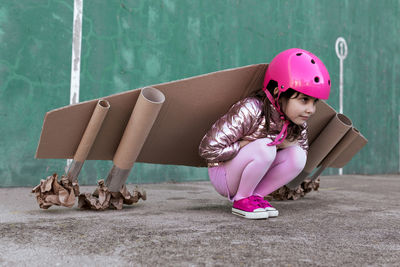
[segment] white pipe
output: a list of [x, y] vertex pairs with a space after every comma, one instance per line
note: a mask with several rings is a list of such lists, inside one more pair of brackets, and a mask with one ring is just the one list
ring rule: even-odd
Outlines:
[[72, 49], [71, 77], [70, 90], [70, 104], [74, 104], [79, 103], [80, 74], [81, 50], [82, 28], [82, 14], [83, 0], [74, 0], [73, 28]]
[[[343, 62], [344, 60], [347, 56], [347, 44], [344, 38], [343, 37], [339, 37], [336, 41], [335, 46], [336, 53], [340, 61], [340, 71], [339, 76], [340, 80], [339, 85], [339, 113], [343, 114]], [[343, 168], [339, 168], [339, 175], [343, 175]]]
[[[72, 48], [71, 76], [70, 89], [70, 104], [74, 104], [79, 103], [80, 79], [81, 52], [82, 28], [83, 0], [74, 0], [73, 25]], [[66, 170], [68, 170], [69, 166], [73, 160], [68, 158], [67, 163]]]
[[339, 104], [340, 108], [339, 112], [342, 113], [343, 113], [343, 62], [344, 60], [347, 56], [347, 44], [344, 38], [342, 37], [338, 37], [340, 38], [337, 38], [335, 46], [336, 53], [340, 61], [340, 80], [339, 87], [340, 95]]

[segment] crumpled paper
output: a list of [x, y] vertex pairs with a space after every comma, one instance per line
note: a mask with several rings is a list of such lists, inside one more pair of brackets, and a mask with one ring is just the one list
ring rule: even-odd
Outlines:
[[293, 189], [291, 189], [286, 186], [284, 186], [278, 189], [266, 197], [267, 200], [296, 200], [302, 197], [303, 197], [308, 193], [314, 190], [314, 191], [318, 191], [318, 189], [320, 185], [320, 179], [318, 178], [314, 180], [307, 179], [303, 181], [300, 185]]
[[62, 175], [60, 182], [58, 180], [58, 176], [56, 172], [52, 176], [48, 176], [45, 180], [41, 178], [40, 184], [32, 189], [32, 193], [35, 193], [37, 201], [41, 209], [47, 209], [53, 205], [69, 207], [73, 206], [75, 202], [75, 198], [79, 193], [79, 186], [77, 183], [69, 181], [68, 176]]
[[125, 184], [119, 192], [110, 192], [106, 186], [104, 180], [102, 179], [98, 181], [98, 186], [93, 194], [87, 193], [79, 195], [78, 207], [84, 209], [100, 210], [104, 210], [108, 208], [113, 208], [119, 210], [121, 210], [124, 204], [130, 205], [139, 201], [139, 199], [146, 200], [146, 192], [144, 191], [140, 192], [136, 186], [132, 194], [130, 194]]
[[104, 180], [99, 180], [98, 182], [98, 186], [94, 194], [87, 193], [83, 193], [79, 195], [78, 202], [78, 207], [82, 209], [86, 209], [103, 210], [108, 208], [110, 204], [111, 195], [108, 189], [105, 185]]

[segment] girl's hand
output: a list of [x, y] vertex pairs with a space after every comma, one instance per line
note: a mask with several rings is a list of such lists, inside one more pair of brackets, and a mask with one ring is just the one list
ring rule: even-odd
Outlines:
[[241, 148], [250, 143], [250, 142], [251, 141], [243, 140], [239, 142], [240, 146], [240, 148]]

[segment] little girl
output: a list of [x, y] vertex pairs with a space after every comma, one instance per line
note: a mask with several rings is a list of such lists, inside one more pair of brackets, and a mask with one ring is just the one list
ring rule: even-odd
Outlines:
[[293, 48], [281, 52], [273, 59], [269, 65], [264, 78], [263, 88], [233, 105], [227, 113], [214, 123], [212, 127], [203, 138], [199, 147], [199, 153], [208, 163], [210, 180], [218, 193], [229, 198], [233, 202], [232, 213], [250, 219], [262, 219], [278, 216], [278, 211], [263, 198], [293, 179], [302, 171], [306, 163], [308, 146], [307, 137], [307, 120], [315, 111], [315, 105], [318, 99], [328, 99], [330, 91], [330, 80], [328, 71], [320, 59], [311, 53], [301, 49]]

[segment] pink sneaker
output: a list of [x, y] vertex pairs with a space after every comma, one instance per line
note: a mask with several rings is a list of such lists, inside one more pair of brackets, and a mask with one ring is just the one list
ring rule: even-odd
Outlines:
[[232, 213], [239, 216], [249, 219], [264, 219], [268, 218], [268, 212], [257, 202], [252, 199], [252, 197], [248, 197], [237, 201], [234, 201], [232, 209]]
[[264, 208], [264, 210], [268, 212], [268, 216], [271, 217], [276, 217], [279, 215], [279, 211], [272, 206], [271, 205], [269, 202], [262, 197], [253, 195], [253, 196], [250, 197], [254, 202], [259, 203], [262, 208]]

